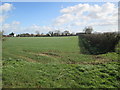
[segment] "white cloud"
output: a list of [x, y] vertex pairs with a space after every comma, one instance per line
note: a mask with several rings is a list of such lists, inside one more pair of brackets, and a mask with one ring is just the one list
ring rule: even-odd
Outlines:
[[14, 21], [13, 20], [12, 25], [19, 25], [21, 23], [18, 21]]
[[26, 27], [23, 27], [20, 22], [16, 21], [12, 21], [14, 22], [8, 24], [8, 23], [2, 25], [2, 30], [4, 30], [5, 34], [9, 34], [9, 33], [13, 32], [17, 34], [24, 33], [35, 33], [37, 31], [40, 33], [48, 33], [49, 31], [53, 31], [57, 30], [57, 28], [50, 26], [42, 26], [34, 24], [30, 26]]
[[0, 6], [0, 11], [5, 12], [7, 12], [13, 9], [13, 5], [8, 3], [4, 3], [4, 4]]
[[56, 25], [60, 25], [63, 24], [68, 23], [74, 20], [76, 18], [71, 14], [63, 14], [63, 15], [57, 18], [55, 22]]
[[4, 22], [6, 20], [7, 16], [3, 15], [0, 15], [0, 23]]
[[12, 21], [14, 22], [8, 24], [8, 23], [2, 25], [2, 31], [3, 29], [5, 33], [15, 32], [16, 33], [20, 31], [21, 29], [20, 22], [16, 21]]
[[42, 26], [34, 24], [35, 25], [32, 25], [28, 27], [27, 26], [24, 30], [24, 32], [27, 32], [36, 33], [34, 32], [39, 31], [39, 33], [46, 33], [50, 31], [54, 31], [52, 30], [56, 29], [50, 26]]
[[6, 3], [4, 3], [4, 4], [0, 6], [0, 23], [3, 23], [8, 17], [7, 13], [10, 11], [14, 8], [12, 4]]
[[59, 11], [62, 13], [62, 16], [59, 16], [55, 21], [55, 25], [63, 25], [68, 23], [75, 26], [76, 24], [76, 26], [83, 25], [83, 26], [90, 25], [95, 25], [93, 26], [98, 25], [117, 25], [118, 13], [118, 7], [114, 6], [116, 5], [112, 3], [106, 3], [102, 5], [101, 6], [96, 4], [95, 5], [85, 4], [80, 4], [73, 6], [65, 8]]

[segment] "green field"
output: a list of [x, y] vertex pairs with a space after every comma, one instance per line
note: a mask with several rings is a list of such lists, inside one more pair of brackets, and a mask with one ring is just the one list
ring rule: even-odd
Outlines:
[[14, 37], [6, 38], [6, 39], [3, 43], [3, 54], [2, 52], [3, 58], [3, 87], [6, 88], [118, 88], [119, 86], [119, 81], [120, 77], [118, 71], [119, 66], [118, 59], [118, 54], [114, 52], [105, 54], [97, 55], [89, 55], [81, 54], [80, 52], [80, 48], [78, 42], [78, 37], [76, 36], [73, 36], [69, 37]]

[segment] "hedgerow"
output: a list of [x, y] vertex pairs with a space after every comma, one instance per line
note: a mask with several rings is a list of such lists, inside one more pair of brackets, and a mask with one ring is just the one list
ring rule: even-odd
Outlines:
[[79, 35], [79, 44], [81, 53], [90, 54], [103, 54], [109, 52], [114, 52], [115, 50], [115, 48], [118, 43], [120, 39], [120, 35], [116, 33], [104, 33], [102, 34], [83, 34]]

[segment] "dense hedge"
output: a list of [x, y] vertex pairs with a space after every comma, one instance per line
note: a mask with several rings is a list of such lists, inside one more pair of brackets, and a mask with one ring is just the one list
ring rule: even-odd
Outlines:
[[88, 54], [103, 54], [109, 52], [114, 52], [115, 50], [115, 48], [118, 43], [120, 39], [120, 35], [116, 33], [104, 33], [102, 34], [83, 34], [79, 35], [79, 44], [81, 53]]
[[115, 49], [116, 53], [120, 55], [120, 40], [118, 44], [117, 44]]

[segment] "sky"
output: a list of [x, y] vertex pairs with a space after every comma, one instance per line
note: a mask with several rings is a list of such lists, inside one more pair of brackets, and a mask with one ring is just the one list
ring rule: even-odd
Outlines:
[[78, 32], [82, 32], [85, 27], [88, 26], [92, 26], [94, 30], [94, 32], [110, 32], [117, 31], [118, 29], [118, 6], [116, 1], [116, 3], [104, 2], [85, 2], [60, 2], [5, 2], [0, 4], [0, 24], [2, 24], [2, 30], [4, 30], [4, 33], [7, 34], [13, 32], [17, 34], [24, 33], [34, 33], [37, 31], [39, 31], [41, 33], [48, 33], [50, 31], [60, 30], [62, 32], [66, 30], [68, 30], [75, 33]]

